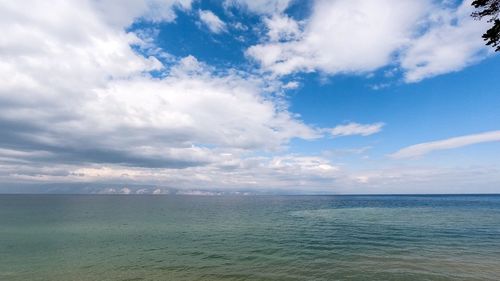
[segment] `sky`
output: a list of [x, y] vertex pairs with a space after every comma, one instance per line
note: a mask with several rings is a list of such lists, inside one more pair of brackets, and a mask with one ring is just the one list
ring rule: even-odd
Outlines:
[[0, 1], [0, 193], [62, 193], [183, 194], [333, 194], [500, 193], [500, 57], [480, 38], [490, 23], [472, 19], [470, 1], [392, 0], [220, 0], [52, 0]]

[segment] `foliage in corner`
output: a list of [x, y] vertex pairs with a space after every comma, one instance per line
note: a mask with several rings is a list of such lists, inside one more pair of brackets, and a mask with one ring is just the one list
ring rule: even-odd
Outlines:
[[486, 45], [491, 45], [496, 51], [500, 51], [500, 21], [499, 17], [500, 9], [500, 0], [474, 0], [471, 5], [478, 10], [472, 13], [472, 17], [479, 20], [485, 17], [489, 17], [488, 22], [492, 22], [494, 25], [483, 34], [482, 38], [487, 42]]

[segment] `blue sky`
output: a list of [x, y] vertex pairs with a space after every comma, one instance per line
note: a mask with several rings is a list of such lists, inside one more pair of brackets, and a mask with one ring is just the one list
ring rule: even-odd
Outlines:
[[141, 193], [198, 192], [311, 193], [500, 193], [500, 93], [497, 87], [500, 59], [480, 38], [489, 23], [471, 19], [470, 1], [357, 1], [239, 0], [211, 1], [192, 0], [90, 1], [53, 1], [49, 8], [44, 1], [23, 1], [0, 4], [0, 26], [6, 31], [0, 43], [0, 168], [0, 192]]

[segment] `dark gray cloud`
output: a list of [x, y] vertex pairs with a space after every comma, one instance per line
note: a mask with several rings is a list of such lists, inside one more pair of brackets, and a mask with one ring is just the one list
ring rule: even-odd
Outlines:
[[[0, 149], [6, 149], [20, 152], [9, 161], [27, 162], [26, 161], [34, 163], [79, 164], [97, 163], [104, 164], [117, 164], [135, 167], [164, 168], [182, 168], [207, 164], [210, 161], [201, 159], [187, 159], [171, 157], [162, 154], [148, 156], [136, 154], [133, 150], [129, 151], [121, 149], [105, 148], [97, 147], [98, 143], [94, 143], [90, 140], [82, 139], [80, 143], [73, 138], [76, 136], [69, 136], [65, 139], [58, 136], [57, 143], [48, 143], [39, 141], [39, 136], [48, 134], [41, 127], [28, 123], [0, 119]], [[76, 144], [76, 147], [67, 146], [64, 142]], [[0, 151], [0, 158], [2, 155], [2, 151]]]

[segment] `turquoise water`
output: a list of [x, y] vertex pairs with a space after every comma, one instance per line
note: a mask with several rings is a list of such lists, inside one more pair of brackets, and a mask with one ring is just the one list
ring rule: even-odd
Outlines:
[[181, 196], [0, 195], [0, 280], [450, 280], [500, 280], [500, 196], [223, 196], [219, 197]]

